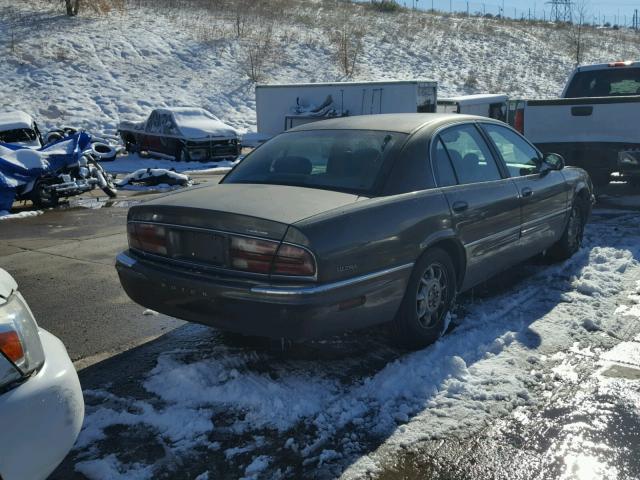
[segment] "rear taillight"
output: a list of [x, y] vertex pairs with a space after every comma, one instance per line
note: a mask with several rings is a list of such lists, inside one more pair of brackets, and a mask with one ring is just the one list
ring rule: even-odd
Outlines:
[[270, 271], [274, 256], [278, 248], [278, 243], [276, 242], [255, 239], [242, 237], [232, 237], [230, 243], [229, 257], [232, 268], [250, 272], [268, 274]]
[[272, 241], [241, 237], [231, 237], [229, 255], [232, 268], [255, 273], [292, 276], [301, 276], [310, 277], [315, 275], [316, 267], [314, 259], [310, 252], [301, 247]]
[[161, 255], [167, 255], [167, 234], [165, 226], [150, 224], [145, 224], [129, 223], [127, 227], [129, 243], [130, 248], [141, 250], [149, 253]]
[[311, 276], [315, 275], [315, 262], [311, 254], [303, 248], [288, 244], [282, 244], [278, 250], [277, 254], [274, 260], [271, 274], [282, 275], [305, 276]]
[[517, 109], [515, 113], [514, 123], [514, 127], [519, 133], [524, 134], [524, 109]]

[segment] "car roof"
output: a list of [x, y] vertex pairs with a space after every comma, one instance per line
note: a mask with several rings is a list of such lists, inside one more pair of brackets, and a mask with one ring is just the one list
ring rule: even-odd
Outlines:
[[11, 130], [23, 128], [32, 128], [33, 121], [32, 117], [28, 114], [22, 111], [15, 110], [15, 111], [0, 112], [0, 128], [3, 130]]
[[192, 115], [210, 116], [214, 114], [212, 114], [206, 110], [198, 107], [164, 107], [162, 108], [158, 108], [154, 110], [161, 113], [181, 114]]
[[356, 116], [335, 118], [303, 124], [287, 131], [302, 131], [343, 129], [348, 130], [371, 130], [388, 131], [411, 134], [424, 127], [429, 127], [434, 130], [443, 125], [468, 121], [492, 121], [486, 117], [467, 115], [463, 115], [455, 113], [396, 113], [390, 114], [360, 115]]

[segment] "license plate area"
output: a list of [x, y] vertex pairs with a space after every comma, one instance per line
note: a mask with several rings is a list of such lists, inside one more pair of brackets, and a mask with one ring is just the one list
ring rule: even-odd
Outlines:
[[227, 238], [223, 235], [215, 233], [207, 232], [184, 230], [171, 230], [169, 233], [169, 257], [176, 260], [194, 262], [217, 266], [224, 266], [226, 258], [227, 244]]

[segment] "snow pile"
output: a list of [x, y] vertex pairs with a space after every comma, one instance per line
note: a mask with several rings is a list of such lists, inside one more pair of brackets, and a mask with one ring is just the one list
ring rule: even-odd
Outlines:
[[42, 210], [37, 210], [23, 211], [18, 213], [12, 214], [9, 212], [0, 210], [0, 221], [12, 220], [33, 217], [38, 216], [44, 213]]
[[158, 189], [170, 189], [191, 186], [192, 182], [189, 176], [165, 169], [140, 169], [127, 175], [115, 183], [117, 187], [123, 189], [133, 189], [137, 190], [153, 188]]

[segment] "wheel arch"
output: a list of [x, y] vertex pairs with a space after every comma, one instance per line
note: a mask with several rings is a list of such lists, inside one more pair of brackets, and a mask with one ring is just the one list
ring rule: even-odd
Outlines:
[[457, 237], [451, 232], [441, 232], [443, 233], [431, 237], [421, 244], [422, 255], [427, 251], [434, 248], [440, 248], [448, 254], [453, 262], [456, 273], [456, 281], [458, 290], [463, 286], [466, 269], [467, 262], [465, 249]]

